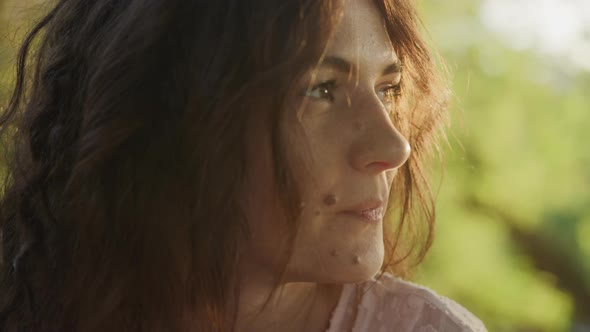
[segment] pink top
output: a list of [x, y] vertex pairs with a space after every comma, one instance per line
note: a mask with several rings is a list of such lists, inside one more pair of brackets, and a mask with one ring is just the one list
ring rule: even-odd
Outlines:
[[453, 301], [437, 294], [428, 288], [405, 281], [385, 272], [380, 278], [357, 284], [344, 284], [338, 303], [333, 312], [327, 332], [393, 332], [487, 332], [482, 322], [471, 313], [460, 305]]

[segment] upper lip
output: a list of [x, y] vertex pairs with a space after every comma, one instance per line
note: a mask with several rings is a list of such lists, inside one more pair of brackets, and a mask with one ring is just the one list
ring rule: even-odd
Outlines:
[[383, 206], [383, 201], [379, 199], [375, 198], [371, 198], [354, 205], [349, 208], [346, 209], [342, 212], [349, 212], [360, 213], [364, 211], [380, 208]]

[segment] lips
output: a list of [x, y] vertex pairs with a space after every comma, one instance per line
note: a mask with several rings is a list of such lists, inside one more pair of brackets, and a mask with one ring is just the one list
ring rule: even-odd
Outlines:
[[343, 211], [344, 214], [355, 216], [360, 218], [368, 222], [375, 222], [379, 221], [383, 218], [384, 212], [383, 201], [376, 199], [370, 199], [357, 204], [350, 208]]
[[371, 198], [355, 205], [349, 208], [345, 209], [345, 212], [355, 212], [359, 213], [363, 211], [376, 209], [381, 207], [383, 206], [383, 202], [381, 200], [377, 199]]
[[383, 207], [379, 207], [374, 209], [366, 210], [360, 212], [359, 215], [368, 220], [373, 222], [381, 220], [383, 217], [384, 211]]

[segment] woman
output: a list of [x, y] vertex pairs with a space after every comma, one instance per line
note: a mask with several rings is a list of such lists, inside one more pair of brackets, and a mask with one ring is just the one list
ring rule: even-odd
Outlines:
[[437, 78], [432, 59], [418, 33], [418, 20], [410, 0], [256, 0], [193, 1], [167, 0], [60, 0], [27, 37], [18, 59], [18, 74], [14, 95], [0, 122], [8, 140], [10, 162], [0, 211], [3, 240], [1, 331], [485, 331], [481, 322], [461, 306], [425, 288], [399, 279], [423, 258], [431, 242], [434, 212], [426, 183], [423, 164], [445, 117], [445, 88]]

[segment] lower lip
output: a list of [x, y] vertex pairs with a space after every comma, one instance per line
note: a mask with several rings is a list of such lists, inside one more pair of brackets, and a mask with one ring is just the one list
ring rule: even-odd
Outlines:
[[352, 216], [363, 221], [367, 223], [376, 223], [380, 222], [383, 218], [383, 209], [381, 208], [376, 208], [378, 209], [367, 210], [360, 212], [347, 211], [343, 212], [343, 214], [348, 216]]

